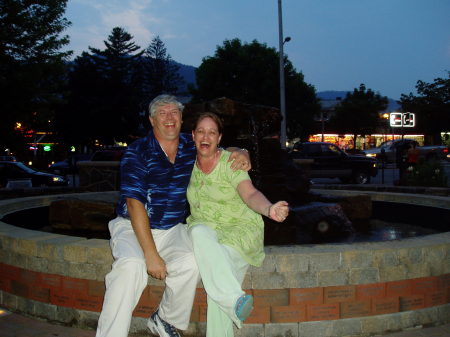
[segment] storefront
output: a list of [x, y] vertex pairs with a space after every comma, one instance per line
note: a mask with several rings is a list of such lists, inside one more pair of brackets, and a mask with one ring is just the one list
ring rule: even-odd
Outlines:
[[364, 137], [358, 135], [355, 140], [352, 134], [314, 134], [309, 137], [308, 141], [313, 142], [319, 142], [323, 141], [335, 144], [345, 151], [353, 150], [361, 150], [380, 146], [383, 142], [394, 139], [399, 139], [404, 138], [413, 139], [417, 141], [420, 145], [424, 145], [424, 135], [412, 135], [390, 134], [378, 134], [368, 135]]

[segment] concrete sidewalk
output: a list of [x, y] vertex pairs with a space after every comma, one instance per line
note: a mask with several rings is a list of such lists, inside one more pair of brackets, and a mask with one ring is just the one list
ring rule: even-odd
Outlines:
[[[95, 337], [95, 331], [91, 330], [86, 330], [58, 325], [53, 324], [40, 320], [23, 316], [0, 309], [0, 336], [3, 337]], [[387, 334], [385, 335], [376, 335], [373, 337], [450, 337], [450, 323], [437, 327], [421, 328]], [[147, 336], [151, 336], [150, 332]]]

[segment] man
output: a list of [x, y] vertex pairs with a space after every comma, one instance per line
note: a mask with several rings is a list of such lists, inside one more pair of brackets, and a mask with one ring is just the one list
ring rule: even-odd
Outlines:
[[[132, 313], [148, 281], [148, 276], [165, 281], [166, 287], [159, 307], [149, 319], [147, 325], [151, 332], [162, 337], [179, 337], [178, 329], [185, 330], [188, 326], [199, 274], [186, 228], [182, 223], [186, 214], [186, 191], [195, 160], [196, 152], [191, 135], [180, 134], [183, 106], [174, 96], [160, 95], [150, 103], [150, 121], [153, 128], [146, 137], [138, 140], [130, 145], [121, 162], [121, 188], [117, 211], [118, 216], [109, 223], [111, 238], [110, 243], [114, 260], [111, 272], [105, 277], [106, 291], [102, 311], [99, 319], [96, 337], [124, 337], [128, 336]], [[232, 168], [250, 169], [248, 153], [237, 151], [233, 154]]]

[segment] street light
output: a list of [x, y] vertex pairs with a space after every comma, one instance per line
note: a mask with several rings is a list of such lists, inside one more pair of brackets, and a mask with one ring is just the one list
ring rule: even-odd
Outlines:
[[285, 90], [284, 67], [284, 56], [283, 47], [284, 43], [288, 42], [292, 39], [289, 37], [283, 38], [282, 15], [282, 7], [281, 0], [278, 0], [278, 10], [279, 32], [279, 66], [280, 88], [280, 110], [282, 119], [281, 123], [280, 138], [281, 148], [284, 149], [286, 148], [286, 118], [285, 95]]

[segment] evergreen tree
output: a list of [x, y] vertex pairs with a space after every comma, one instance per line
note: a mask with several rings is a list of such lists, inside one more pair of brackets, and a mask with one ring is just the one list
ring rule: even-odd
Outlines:
[[53, 119], [53, 114], [56, 106], [61, 103], [64, 97], [61, 86], [64, 81], [65, 62], [71, 52], [60, 52], [61, 48], [69, 43], [69, 36], [59, 36], [71, 24], [64, 16], [67, 0], [42, 0], [38, 1], [10, 0], [1, 0], [0, 5], [0, 91], [3, 97], [0, 101], [0, 108], [2, 120], [0, 124], [0, 145], [11, 148], [20, 148], [18, 133], [14, 131], [15, 122], [20, 122], [25, 130], [45, 130], [49, 125], [48, 121]]
[[129, 141], [136, 135], [139, 121], [139, 114], [141, 109], [139, 104], [142, 96], [140, 74], [140, 59], [143, 52], [133, 41], [133, 37], [121, 27], [115, 27], [105, 43], [105, 50], [89, 47], [90, 53], [86, 52], [76, 59], [70, 75], [70, 86], [72, 93], [70, 104], [70, 109], [75, 110], [72, 116], [77, 118], [78, 129], [83, 135], [84, 142], [98, 140], [103, 144], [113, 144], [118, 141]]
[[147, 101], [155, 97], [160, 94], [164, 93], [176, 95], [178, 92], [179, 88], [184, 82], [182, 78], [179, 74], [179, 66], [176, 65], [168, 53], [163, 42], [158, 36], [153, 39], [151, 43], [145, 51], [144, 55], [145, 57], [143, 63], [145, 78], [144, 83], [145, 97]]

